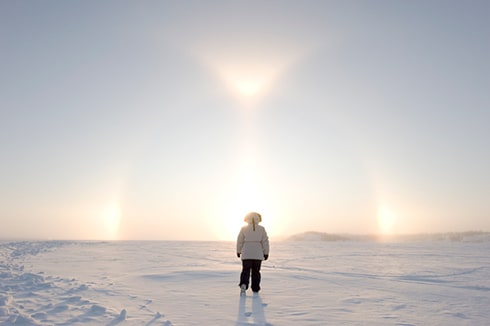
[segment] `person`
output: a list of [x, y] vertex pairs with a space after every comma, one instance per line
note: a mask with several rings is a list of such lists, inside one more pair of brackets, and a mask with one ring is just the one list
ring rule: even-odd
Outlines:
[[242, 270], [240, 276], [240, 281], [239, 285], [241, 290], [241, 295], [244, 295], [249, 286], [250, 275], [251, 277], [251, 288], [254, 293], [258, 293], [260, 289], [261, 273], [260, 275], [261, 264], [263, 260], [267, 260], [269, 256], [269, 241], [267, 233], [264, 227], [258, 224], [263, 220], [260, 214], [255, 212], [251, 212], [245, 216], [244, 221], [248, 224], [242, 227], [237, 238], [237, 257], [242, 259]]

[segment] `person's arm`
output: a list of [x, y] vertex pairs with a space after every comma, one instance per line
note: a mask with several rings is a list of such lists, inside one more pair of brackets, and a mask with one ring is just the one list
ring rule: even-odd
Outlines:
[[244, 237], [243, 228], [242, 231], [241, 229], [237, 238], [237, 244], [236, 249], [237, 257], [240, 257], [244, 243]]
[[264, 260], [267, 260], [269, 256], [269, 252], [270, 248], [269, 245], [269, 241], [267, 233], [265, 229], [264, 230], [264, 234], [263, 234], [261, 242], [263, 250], [264, 258]]

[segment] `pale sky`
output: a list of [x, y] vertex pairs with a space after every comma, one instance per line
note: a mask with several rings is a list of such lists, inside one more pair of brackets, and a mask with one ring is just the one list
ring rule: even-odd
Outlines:
[[309, 231], [362, 234], [447, 232], [490, 229], [490, 1], [478, 1], [38, 1], [4, 1], [0, 5], [0, 238], [73, 239], [129, 239], [234, 240], [247, 211], [259, 211], [271, 238]]

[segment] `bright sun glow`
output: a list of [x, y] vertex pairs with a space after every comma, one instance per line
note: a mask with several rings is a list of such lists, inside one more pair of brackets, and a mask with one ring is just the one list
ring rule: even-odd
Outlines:
[[377, 220], [378, 224], [379, 232], [384, 235], [388, 235], [393, 233], [395, 222], [395, 217], [390, 209], [383, 205], [378, 209]]
[[243, 220], [246, 214], [254, 210], [263, 216], [264, 220], [263, 224], [266, 228], [273, 224], [274, 214], [271, 209], [271, 203], [267, 203], [260, 191], [260, 187], [256, 180], [253, 170], [245, 170], [242, 174], [239, 182], [235, 190], [230, 193], [230, 196], [222, 215], [222, 224], [223, 232], [220, 237], [224, 240], [235, 240], [241, 227], [245, 224]]
[[231, 91], [245, 98], [254, 97], [266, 92], [277, 77], [280, 72], [281, 68], [273, 65], [268, 66], [254, 65], [227, 65], [223, 64], [215, 68]]
[[103, 210], [101, 218], [103, 223], [105, 233], [105, 237], [110, 240], [116, 240], [117, 238], [120, 224], [121, 214], [119, 205], [116, 203], [111, 203]]
[[251, 79], [252, 80], [237, 80], [234, 84], [234, 88], [241, 94], [245, 96], [253, 96], [257, 94], [263, 87], [263, 83], [259, 80], [255, 80]]
[[300, 55], [297, 49], [290, 49], [284, 50], [280, 48], [276, 49], [253, 48], [237, 49], [223, 49], [219, 51], [203, 46], [194, 50], [201, 61], [205, 63], [223, 82], [226, 87], [234, 94], [243, 100], [249, 100], [266, 94], [285, 71], [297, 60]]

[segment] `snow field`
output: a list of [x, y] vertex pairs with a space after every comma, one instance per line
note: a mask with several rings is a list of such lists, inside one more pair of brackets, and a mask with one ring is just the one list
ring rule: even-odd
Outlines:
[[490, 319], [490, 242], [476, 242], [425, 241], [405, 243], [381, 243], [352, 241], [332, 242], [310, 241], [286, 242], [272, 242], [271, 258], [262, 265], [262, 293], [253, 296], [249, 290], [244, 298], [239, 296], [238, 279], [241, 266], [234, 252], [234, 242], [78, 242], [49, 241], [45, 242], [0, 242], [0, 324], [11, 325], [285, 325], [486, 325]]

